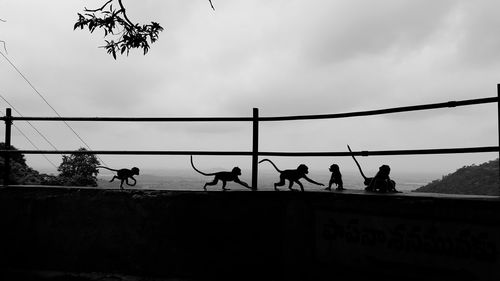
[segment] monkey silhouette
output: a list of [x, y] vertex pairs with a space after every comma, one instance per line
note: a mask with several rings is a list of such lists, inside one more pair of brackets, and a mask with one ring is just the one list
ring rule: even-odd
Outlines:
[[[97, 166], [97, 168], [103, 168], [112, 171], [117, 172], [109, 182], [113, 182], [115, 179], [119, 179], [121, 181], [120, 185], [120, 189], [124, 190], [123, 185], [124, 181], [127, 185], [131, 186], [135, 186], [137, 182], [135, 178], [132, 176], [137, 175], [139, 175], [139, 168], [135, 167], [134, 167], [130, 169], [123, 168], [118, 170], [103, 166]], [[129, 178], [133, 180], [135, 182], [131, 185], [128, 180]]]
[[296, 190], [291, 188], [295, 182], [299, 185], [301, 191], [303, 192], [304, 190], [303, 186], [299, 179], [303, 178], [308, 181], [312, 183], [317, 185], [324, 186], [324, 184], [315, 181], [307, 177], [306, 174], [308, 174], [308, 167], [304, 164], [300, 164], [296, 169], [280, 170], [271, 160], [267, 159], [263, 159], [258, 163], [269, 162], [280, 174], [280, 181], [274, 184], [274, 191], [279, 191], [280, 190], [276, 187], [285, 185], [287, 179], [289, 183], [288, 189], [292, 191]]
[[213, 173], [205, 173], [197, 169], [194, 164], [192, 154], [190, 158], [191, 165], [195, 171], [205, 176], [214, 176], [214, 178], [212, 182], [206, 182], [203, 188], [206, 192], [207, 190], [206, 186], [211, 186], [217, 184], [219, 180], [222, 181], [222, 190], [224, 191], [229, 190], [226, 186], [227, 182], [232, 181], [241, 185], [244, 186], [249, 189], [253, 190], [255, 189], [251, 187], [246, 183], [240, 180], [239, 177], [241, 174], [241, 170], [239, 167], [235, 167], [230, 171], [224, 171]]
[[337, 186], [336, 190], [340, 190], [338, 191], [344, 190], [343, 185], [342, 176], [338, 165], [336, 164], [332, 164], [329, 168], [330, 173], [331, 171], [331, 176], [328, 187], [324, 189], [330, 191], [333, 184], [336, 184]]
[[392, 180], [389, 176], [391, 168], [387, 165], [383, 165], [379, 167], [379, 170], [375, 176], [371, 180], [369, 185], [364, 189], [368, 191], [379, 192], [390, 192], [395, 193], [400, 192], [395, 189], [396, 184], [394, 180]]
[[[390, 167], [387, 165], [383, 165], [379, 167], [379, 170], [375, 176], [376, 177], [366, 177], [363, 172], [360, 165], [356, 159], [353, 154], [351, 155], [355, 162], [361, 174], [364, 179], [365, 191], [384, 192], [400, 192], [395, 189], [396, 184], [394, 180], [390, 179], [389, 175], [390, 173]], [[348, 149], [352, 154], [352, 151], [349, 145], [347, 145]]]

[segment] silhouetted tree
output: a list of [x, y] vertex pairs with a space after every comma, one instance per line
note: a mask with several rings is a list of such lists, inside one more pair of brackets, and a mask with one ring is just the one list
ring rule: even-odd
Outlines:
[[[150, 43], [154, 43], [158, 38], [159, 34], [163, 29], [158, 22], [151, 22], [151, 24], [140, 25], [131, 21], [128, 17], [124, 6], [121, 0], [108, 0], [104, 5], [96, 9], [90, 9], [84, 8], [84, 14], [78, 13], [78, 19], [74, 26], [74, 30], [78, 28], [83, 29], [87, 27], [91, 33], [97, 28], [103, 28], [105, 37], [114, 36], [114, 39], [109, 40], [105, 40], [106, 44], [104, 47], [107, 51], [115, 60], [118, 53], [120, 54], [129, 53], [130, 49], [135, 48], [142, 48], [145, 55], [150, 49]], [[208, 0], [213, 10], [215, 10], [211, 0]]]
[[435, 180], [430, 183], [415, 190], [415, 192], [428, 192], [433, 193], [456, 194], [488, 195], [500, 196], [499, 162], [499, 158], [478, 165], [465, 166], [457, 170], [453, 173], [443, 176], [440, 180]]
[[[58, 170], [60, 173], [57, 180], [59, 180], [63, 185], [72, 186], [97, 186], [97, 176], [98, 172], [97, 166], [100, 164], [97, 158], [94, 154], [86, 154], [74, 153], [69, 156], [63, 155], [62, 162], [59, 167]], [[86, 148], [81, 148], [77, 151], [86, 151]]]
[[[22, 153], [13, 153], [9, 155], [10, 163], [10, 167], [9, 184], [40, 184], [41, 178], [39, 172], [33, 169], [27, 165], [25, 157]], [[4, 155], [0, 155], [0, 181], [3, 185], [4, 171], [5, 163], [5, 159]], [[0, 147], [2, 150], [6, 148], [5, 143], [1, 142]], [[11, 145], [11, 150], [18, 151], [15, 147]]]

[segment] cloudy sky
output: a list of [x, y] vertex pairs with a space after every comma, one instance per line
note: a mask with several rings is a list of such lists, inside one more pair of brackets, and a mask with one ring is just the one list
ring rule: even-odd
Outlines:
[[[300, 115], [347, 112], [496, 96], [500, 70], [500, 1], [420, 0], [396, 0], [363, 1], [359, 0], [314, 0], [306, 1], [284, 0], [214, 0], [215, 12], [210, 7], [208, 1], [158, 0], [124, 1], [130, 19], [140, 23], [159, 22], [165, 29], [146, 57], [138, 50], [115, 60], [99, 47], [104, 45], [103, 32], [72, 31], [78, 14], [84, 7], [97, 8], [106, 1], [28, 1], [0, 0], [0, 39], [6, 42], [7, 56], [61, 116], [200, 117], [230, 117], [251, 116], [253, 108], [259, 108], [261, 116]], [[261, 151], [346, 151], [346, 143], [356, 150], [379, 150], [490, 146], [498, 145], [497, 104], [486, 104], [459, 108], [344, 119], [261, 123]], [[71, 127], [95, 150], [251, 150], [251, 123], [100, 123], [70, 122]], [[478, 164], [498, 157], [497, 152], [459, 155], [376, 157], [358, 158], [369, 174], [383, 164], [391, 165], [393, 173], [414, 171], [448, 174], [465, 165]], [[56, 116], [52, 110], [4, 58], [0, 56], [0, 94], [24, 116]], [[104, 164], [116, 168], [138, 166], [144, 168], [189, 168], [188, 156], [103, 156]], [[84, 145], [62, 122], [32, 122], [58, 150], [74, 150]], [[312, 170], [324, 170], [332, 163], [338, 163], [344, 171], [356, 169], [352, 158], [276, 158], [275, 162], [284, 169], [307, 163]], [[242, 157], [197, 156], [198, 165], [205, 170], [237, 165], [246, 170], [250, 165], [250, 159]], [[16, 126], [40, 149], [53, 148], [27, 124], [20, 122]], [[55, 168], [41, 155], [27, 156], [33, 168]], [[12, 144], [21, 149], [35, 149], [15, 128]], [[57, 155], [47, 155], [57, 167], [61, 158]], [[0, 99], [2, 114], [9, 105]]]

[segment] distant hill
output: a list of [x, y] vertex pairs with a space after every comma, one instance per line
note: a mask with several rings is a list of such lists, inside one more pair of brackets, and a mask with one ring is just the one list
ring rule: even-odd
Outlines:
[[489, 195], [500, 196], [500, 183], [499, 158], [479, 165], [464, 166], [453, 173], [442, 177], [440, 180], [435, 180], [430, 183], [413, 191], [415, 192], [427, 192], [434, 193], [457, 194], [484, 195]]

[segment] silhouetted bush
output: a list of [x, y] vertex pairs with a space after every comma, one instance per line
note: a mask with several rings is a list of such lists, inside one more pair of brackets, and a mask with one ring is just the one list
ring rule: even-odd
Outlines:
[[[41, 178], [39, 172], [33, 169], [27, 165], [25, 157], [22, 153], [13, 153], [9, 155], [10, 163], [10, 167], [9, 184], [20, 184], [25, 185], [36, 184], [40, 184]], [[4, 155], [0, 155], [0, 183], [3, 184], [4, 177], [5, 159]], [[5, 143], [1, 142], [0, 145], [0, 149], [6, 149]], [[17, 147], [11, 146], [11, 150], [17, 151]]]

